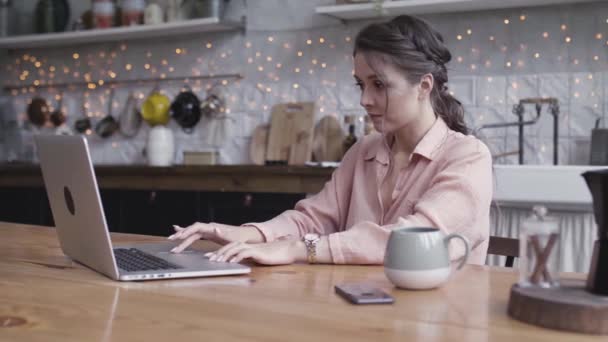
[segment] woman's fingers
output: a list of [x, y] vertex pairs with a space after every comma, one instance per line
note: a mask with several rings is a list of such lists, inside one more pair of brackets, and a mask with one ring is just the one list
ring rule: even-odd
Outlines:
[[232, 242], [221, 248], [217, 252], [213, 253], [216, 254], [209, 259], [213, 261], [223, 262], [228, 260], [241, 251], [251, 247], [247, 244], [239, 242]]
[[230, 259], [228, 259], [228, 262], [232, 263], [236, 263], [240, 262], [245, 259], [250, 258], [254, 255], [256, 251], [252, 248], [250, 248], [241, 251], [234, 256]]
[[172, 240], [176, 238], [178, 233], [185, 229], [179, 226], [175, 225], [173, 225], [173, 227], [175, 231], [175, 233], [167, 237], [167, 239]]
[[192, 235], [187, 238], [178, 245], [171, 250], [172, 253], [179, 253], [181, 252], [195, 241], [199, 239], [200, 239], [200, 235], [196, 234], [197, 235]]
[[174, 228], [177, 232], [167, 238], [171, 240], [178, 239], [185, 239], [189, 237], [194, 234], [201, 233], [199, 234], [204, 235], [205, 225], [206, 224], [196, 223], [194, 224], [189, 226], [185, 228], [184, 228], [174, 225]]
[[214, 252], [213, 251], [210, 255], [210, 259], [211, 261], [215, 261], [219, 259], [219, 256], [223, 254], [227, 249], [235, 245], [236, 245], [237, 242], [232, 242], [225, 245]]
[[195, 225], [192, 225], [186, 228], [175, 225], [173, 225], [173, 227], [176, 232], [168, 237], [169, 240], [180, 239], [182, 238], [182, 234], [187, 231], [192, 227]]

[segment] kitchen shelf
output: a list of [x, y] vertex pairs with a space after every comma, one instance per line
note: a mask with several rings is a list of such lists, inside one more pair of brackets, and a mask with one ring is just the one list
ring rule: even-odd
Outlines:
[[75, 45], [108, 42], [134, 40], [150, 38], [167, 37], [195, 33], [210, 32], [231, 31], [244, 29], [244, 23], [233, 21], [225, 21], [215, 17], [208, 18], [195, 19], [152, 25], [142, 25], [123, 27], [54, 33], [25, 35], [4, 38], [0, 38], [0, 49], [22, 49], [44, 47], [71, 46]]
[[347, 4], [341, 5], [320, 6], [315, 9], [316, 13], [330, 16], [343, 20], [347, 20], [368, 19], [382, 17], [391, 17], [403, 14], [410, 14], [414, 15], [421, 14], [443, 13], [486, 10], [554, 5], [590, 2], [596, 2], [599, 0], [401, 0], [397, 1], [387, 1], [380, 3]]

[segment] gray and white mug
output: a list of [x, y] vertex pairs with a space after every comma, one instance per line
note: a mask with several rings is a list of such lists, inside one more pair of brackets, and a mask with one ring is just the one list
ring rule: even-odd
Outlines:
[[394, 229], [390, 234], [386, 249], [384, 264], [385, 273], [388, 279], [399, 288], [410, 289], [430, 289], [435, 288], [446, 282], [450, 275], [451, 269], [448, 245], [453, 238], [461, 239], [465, 246], [465, 254], [457, 268], [460, 269], [466, 262], [470, 252], [468, 240], [464, 236], [455, 233], [447, 235], [442, 231], [436, 228], [422, 227]]

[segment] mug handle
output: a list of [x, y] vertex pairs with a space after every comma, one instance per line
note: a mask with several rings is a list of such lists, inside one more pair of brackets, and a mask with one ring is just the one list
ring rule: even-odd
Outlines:
[[453, 233], [448, 235], [444, 238], [444, 242], [447, 244], [445, 245], [449, 244], [449, 241], [454, 238], [458, 238], [462, 240], [465, 246], [465, 254], [462, 260], [458, 266], [457, 265], [457, 270], [460, 270], [464, 265], [468, 259], [470, 250], [469, 247], [469, 243], [467, 239], [467, 238], [462, 235], [455, 233]]

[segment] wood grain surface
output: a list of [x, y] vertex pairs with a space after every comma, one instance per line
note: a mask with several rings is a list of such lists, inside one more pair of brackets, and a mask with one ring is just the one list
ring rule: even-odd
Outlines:
[[[602, 335], [608, 335], [608, 297], [596, 295], [586, 291], [584, 280], [574, 281], [563, 281], [558, 287], [544, 288], [536, 286], [530, 287], [512, 286], [508, 311], [511, 316], [521, 321], [553, 329]], [[604, 337], [608, 340], [608, 336]]]
[[[61, 253], [54, 229], [46, 227], [0, 223], [0, 341], [324, 341], [530, 341], [565, 342], [606, 341], [605, 337], [567, 333], [540, 328], [511, 319], [507, 314], [509, 291], [517, 276], [512, 270], [468, 265], [440, 289], [428, 291], [408, 291], [395, 289], [385, 277], [381, 266], [294, 265], [271, 267], [254, 266], [251, 275], [126, 283], [115, 282], [72, 261]], [[353, 306], [334, 294], [334, 285], [348, 282], [364, 282], [383, 289], [395, 297], [395, 305]], [[114, 243], [158, 240], [163, 238], [112, 233]], [[202, 241], [197, 247], [211, 247]]]
[[[96, 166], [95, 171], [99, 187], [103, 189], [177, 190], [200, 191], [256, 192], [297, 193], [317, 193], [331, 177], [334, 168], [325, 167], [293, 166], [233, 165], [151, 167], [143, 165], [125, 166], [114, 166]], [[0, 187], [44, 187], [43, 181], [39, 166], [35, 165], [6, 165], [0, 167]]]
[[256, 165], [264, 165], [265, 161], [266, 151], [268, 140], [269, 125], [258, 125], [254, 130], [251, 137], [249, 152], [250, 158], [252, 163]]
[[319, 120], [314, 129], [313, 144], [313, 156], [315, 161], [340, 161], [344, 153], [343, 143], [345, 135], [340, 123], [337, 118], [328, 115]]
[[295, 103], [287, 103], [277, 104], [272, 107], [271, 118], [266, 155], [266, 160], [274, 162], [287, 162], [288, 165], [302, 165], [311, 160], [312, 152], [312, 147], [314, 116], [314, 102], [299, 102]]

